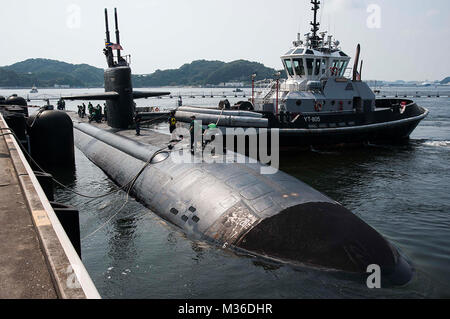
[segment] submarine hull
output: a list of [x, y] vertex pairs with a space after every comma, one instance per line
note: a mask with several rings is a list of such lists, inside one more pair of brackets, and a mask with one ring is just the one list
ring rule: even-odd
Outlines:
[[[131, 193], [160, 217], [179, 228], [191, 238], [208, 241], [223, 247], [235, 248], [268, 258], [350, 272], [365, 273], [368, 265], [377, 264], [381, 267], [384, 276], [394, 283], [402, 285], [412, 278], [413, 271], [397, 250], [372, 228], [339, 204], [300, 181], [282, 172], [271, 175], [260, 175], [261, 164], [239, 164], [176, 163], [167, 153], [146, 168], [136, 181]], [[126, 185], [159, 148], [101, 130], [91, 125], [74, 123], [74, 134], [77, 147], [119, 185]]]

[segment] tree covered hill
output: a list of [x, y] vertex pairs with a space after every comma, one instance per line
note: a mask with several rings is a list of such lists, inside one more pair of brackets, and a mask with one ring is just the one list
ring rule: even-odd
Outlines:
[[178, 69], [161, 71], [157, 69], [153, 74], [145, 75], [140, 75], [134, 76], [134, 83], [136, 87], [155, 86], [169, 86], [192, 85], [198, 85], [202, 86], [209, 85], [217, 85], [228, 82], [240, 82], [249, 83], [251, 80], [251, 75], [255, 73], [258, 74], [256, 80], [260, 80], [274, 77], [275, 69], [267, 68], [262, 64], [255, 62], [251, 62], [243, 60], [239, 60], [227, 63], [219, 61], [213, 61], [199, 60], [182, 66]]
[[[277, 71], [260, 63], [243, 60], [239, 60], [227, 63], [220, 61], [197, 60], [191, 63], [185, 64], [178, 69], [158, 70], [151, 74], [145, 75], [133, 75], [132, 79], [134, 87], [182, 86], [216, 86], [228, 82], [242, 82], [250, 84], [252, 74], [257, 73], [257, 80], [272, 78]], [[26, 88], [34, 86], [41, 87], [51, 87], [55, 85], [68, 85], [72, 87], [104, 87], [104, 70], [85, 64], [76, 65], [49, 59], [29, 59], [9, 66], [0, 67], [0, 87], [22, 87]], [[450, 76], [439, 82], [443, 84], [450, 84]], [[282, 77], [287, 76], [282, 71]]]
[[[177, 69], [165, 70], [158, 70], [151, 74], [145, 75], [133, 75], [133, 86], [138, 87], [173, 86], [196, 85], [200, 86], [217, 85], [227, 82], [240, 82], [249, 83], [252, 74], [257, 73], [257, 80], [273, 77], [277, 70], [265, 67], [262, 63], [239, 60], [227, 63], [219, 61], [198, 60], [184, 65]], [[41, 87], [52, 87], [56, 85], [69, 85], [73, 87], [103, 87], [103, 70], [86, 64], [76, 65], [54, 60], [44, 59], [30, 59], [0, 68], [0, 87], [30, 87], [34, 85]]]
[[27, 87], [35, 85], [39, 87], [50, 87], [56, 84], [61, 85], [69, 85], [72, 87], [91, 87], [103, 85], [103, 69], [93, 67], [86, 64], [76, 65], [58, 61], [46, 59], [29, 59], [24, 61], [16, 63], [12, 65], [0, 68], [0, 86], [4, 87], [6, 86], [13, 87], [11, 86]]

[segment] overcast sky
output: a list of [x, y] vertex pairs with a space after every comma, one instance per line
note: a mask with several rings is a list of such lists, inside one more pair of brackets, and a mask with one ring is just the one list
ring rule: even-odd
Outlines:
[[[308, 24], [312, 16], [310, 0], [149, 0], [41, 0], [37, 1], [15, 0], [2, 3], [2, 12], [0, 20], [0, 35], [2, 46], [0, 53], [0, 65], [7, 65], [30, 58], [50, 58], [72, 63], [84, 63], [104, 68], [105, 60], [102, 52], [104, 36], [104, 7], [110, 8], [110, 29], [113, 29], [113, 8], [117, 7], [119, 11], [119, 24], [124, 54], [131, 54], [133, 72], [137, 74], [151, 73], [158, 69], [177, 68], [198, 59], [219, 60], [228, 62], [239, 59], [256, 61], [277, 69], [282, 68], [279, 56], [289, 49], [298, 32], [305, 33], [309, 30]], [[368, 79], [401, 80], [441, 80], [450, 74], [449, 52], [450, 48], [450, 0], [322, 0], [321, 29], [330, 30], [340, 41], [343, 50], [353, 57], [357, 43], [361, 43], [364, 62], [363, 78]]]

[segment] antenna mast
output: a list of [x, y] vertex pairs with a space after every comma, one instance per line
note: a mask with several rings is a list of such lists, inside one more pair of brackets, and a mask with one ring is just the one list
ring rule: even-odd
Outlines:
[[[104, 50], [105, 55], [106, 55], [108, 67], [112, 67], [114, 65], [112, 49], [108, 45]], [[105, 9], [105, 18], [106, 36], [106, 43], [110, 43], [110, 34], [109, 29], [108, 16], [107, 9]]]
[[[116, 37], [116, 41], [117, 45], [120, 45], [120, 36], [118, 24], [117, 8], [114, 9], [115, 19]], [[121, 55], [121, 53], [119, 49], [117, 51], [118, 60], [120, 61]]]
[[317, 48], [319, 45], [320, 38], [318, 37], [317, 33], [319, 30], [320, 23], [318, 22], [317, 21], [317, 13], [320, 7], [320, 1], [318, 0], [311, 0], [311, 4], [313, 5], [312, 9], [314, 12], [314, 18], [313, 22], [311, 22], [312, 27], [311, 32], [312, 30], [311, 44], [312, 48]]

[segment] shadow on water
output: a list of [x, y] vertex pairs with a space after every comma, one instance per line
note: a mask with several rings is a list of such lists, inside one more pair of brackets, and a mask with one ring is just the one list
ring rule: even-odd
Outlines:
[[[61, 168], [55, 167], [53, 168], [45, 168], [44, 170], [48, 173], [52, 175], [57, 181], [64, 185], [68, 187], [73, 187], [76, 183], [77, 179], [76, 175], [76, 169], [72, 170], [68, 170], [64, 168]], [[41, 171], [38, 169], [36, 169], [36, 171]]]

